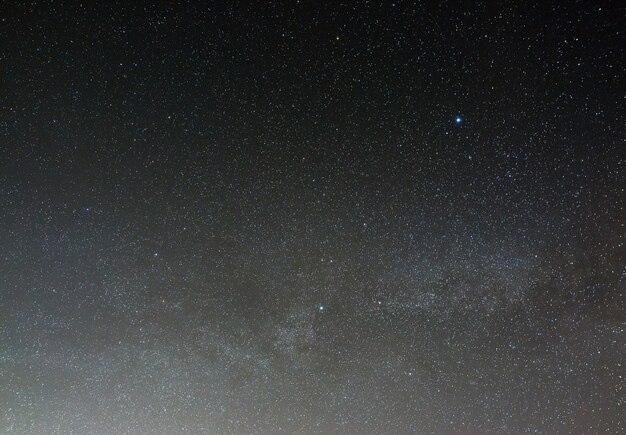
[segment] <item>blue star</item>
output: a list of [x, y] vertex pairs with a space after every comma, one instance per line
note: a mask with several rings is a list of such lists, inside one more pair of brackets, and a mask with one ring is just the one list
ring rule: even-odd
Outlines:
[[459, 116], [458, 115], [455, 119], [455, 123], [458, 124], [460, 124], [462, 122], [462, 118]]

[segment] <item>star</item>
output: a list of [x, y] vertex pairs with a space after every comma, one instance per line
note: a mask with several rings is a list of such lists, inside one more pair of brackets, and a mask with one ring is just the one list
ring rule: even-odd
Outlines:
[[458, 124], [462, 123], [462, 118], [459, 116], [458, 115], [455, 119], [455, 123]]

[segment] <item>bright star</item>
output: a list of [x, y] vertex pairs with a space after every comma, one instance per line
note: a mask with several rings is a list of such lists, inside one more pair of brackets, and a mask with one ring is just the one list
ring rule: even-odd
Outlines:
[[462, 118], [459, 116], [458, 115], [455, 119], [455, 121], [458, 125], [459, 124], [462, 122]]

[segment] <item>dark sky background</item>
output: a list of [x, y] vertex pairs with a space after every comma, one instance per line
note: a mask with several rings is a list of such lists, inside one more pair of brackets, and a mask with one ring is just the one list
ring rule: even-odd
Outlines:
[[625, 429], [625, 146], [625, 5], [620, 1], [310, 2], [120, 2], [8, 1], [0, 9], [0, 432], [22, 434], [118, 434], [165, 433], [273, 434], [282, 433], [409, 434], [623, 433]]

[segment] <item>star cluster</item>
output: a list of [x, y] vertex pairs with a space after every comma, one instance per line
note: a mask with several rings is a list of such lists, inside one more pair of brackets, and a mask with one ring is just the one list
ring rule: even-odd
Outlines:
[[3, 77], [0, 132], [0, 431], [8, 433], [164, 433], [620, 433], [624, 431], [625, 219], [623, 8], [616, 2], [328, 2], [98, 2], [8, 2], [1, 19]]

